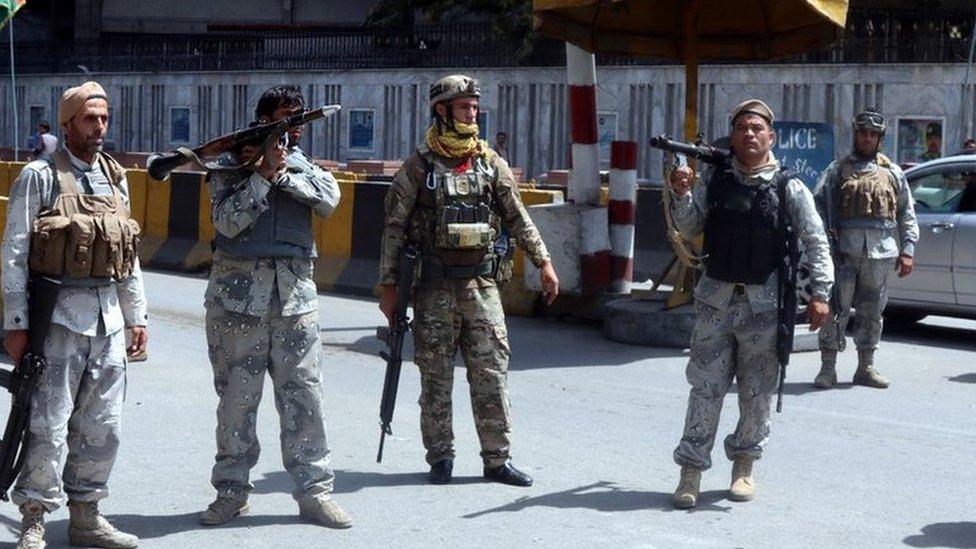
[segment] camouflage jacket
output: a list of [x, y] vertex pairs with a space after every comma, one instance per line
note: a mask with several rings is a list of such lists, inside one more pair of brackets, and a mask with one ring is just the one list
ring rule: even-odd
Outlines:
[[[380, 267], [380, 284], [395, 284], [397, 279], [398, 256], [408, 237], [418, 241], [426, 240], [417, 232], [425, 230], [416, 223], [411, 223], [411, 215], [416, 205], [420, 185], [425, 184], [427, 169], [425, 161], [421, 155], [430, 153], [426, 146], [422, 146], [416, 153], [407, 158], [395, 176], [385, 199], [386, 218], [381, 244]], [[550, 257], [542, 238], [523, 205], [514, 176], [507, 162], [498, 155], [493, 155], [489, 165], [495, 173], [492, 189], [495, 207], [503, 226], [525, 252], [528, 257], [537, 267], [548, 261]], [[463, 164], [462, 160], [445, 159], [434, 155], [433, 170], [450, 171]]]
[[[40, 212], [53, 206], [59, 192], [52, 166], [47, 160], [37, 160], [25, 165], [10, 191], [2, 255], [2, 281], [4, 312], [4, 330], [28, 329], [28, 261], [31, 231], [35, 220]], [[126, 327], [146, 325], [148, 321], [147, 306], [141, 269], [137, 258], [131, 276], [122, 282], [95, 288], [65, 287], [61, 288], [51, 321], [84, 336], [99, 336], [99, 321], [104, 324], [105, 335], [110, 335]], [[107, 177], [97, 163], [90, 165], [68, 152], [79, 192], [87, 194], [111, 194]], [[128, 183], [124, 178], [120, 183], [120, 194], [128, 204], [129, 198]]]
[[[909, 186], [902, 170], [896, 165], [892, 165], [889, 169], [896, 183], [897, 205], [897, 213], [895, 223], [888, 222], [882, 227], [847, 227], [838, 230], [838, 254], [875, 259], [892, 258], [902, 255], [914, 256], [916, 244], [919, 238], [919, 229], [914, 207], [914, 201]], [[837, 206], [837, 197], [842, 165], [847, 159], [834, 162], [823, 172], [814, 189], [814, 194], [819, 212], [826, 220], [826, 208], [831, 207], [831, 218], [836, 226], [840, 217]], [[863, 160], [851, 157], [852, 166], [857, 173], [871, 172], [881, 169], [875, 159]], [[829, 193], [832, 199], [828, 205], [827, 197]]]
[[[315, 311], [317, 307], [317, 289], [313, 277], [313, 258], [243, 258], [231, 257], [219, 251], [215, 252], [206, 298], [208, 303], [218, 302], [228, 311], [257, 316], [267, 315], [273, 302], [281, 305], [281, 316], [290, 316]], [[275, 185], [312, 209], [313, 213], [324, 218], [333, 212], [340, 200], [339, 185], [331, 173], [314, 165], [298, 147], [292, 147], [287, 156], [287, 171], [277, 182], [271, 183], [254, 171], [215, 171], [209, 183], [213, 222], [217, 231], [226, 237], [233, 237], [253, 224], [268, 207], [267, 195], [271, 185]], [[225, 165], [235, 165], [239, 160], [229, 152], [218, 160]]]
[[[830, 255], [827, 237], [810, 192], [800, 179], [794, 178], [787, 182], [786, 192], [787, 210], [798, 233], [801, 248], [805, 251], [810, 270], [810, 295], [827, 301], [833, 282], [833, 265]], [[673, 217], [678, 229], [685, 238], [692, 239], [703, 233], [707, 212], [707, 185], [701, 182], [709, 180], [707, 173], [694, 187], [691, 192], [679, 197], [674, 197], [671, 203]], [[695, 289], [695, 298], [713, 307], [724, 310], [729, 306], [734, 290], [734, 284], [710, 278], [706, 270]], [[769, 312], [777, 308], [777, 272], [772, 272], [764, 284], [746, 285], [746, 291], [753, 313]], [[757, 185], [774, 177], [779, 168], [778, 161], [775, 166], [752, 177], [746, 177], [735, 171], [735, 177], [745, 185]]]

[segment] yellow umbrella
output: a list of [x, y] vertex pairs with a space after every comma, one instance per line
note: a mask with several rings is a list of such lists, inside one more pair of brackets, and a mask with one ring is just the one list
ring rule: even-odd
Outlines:
[[[534, 27], [544, 34], [558, 38], [591, 52], [675, 59], [685, 63], [685, 138], [691, 142], [697, 134], [698, 63], [702, 60], [764, 60], [798, 54], [835, 42], [841, 37], [846, 22], [848, 0], [533, 0]], [[682, 262], [673, 293], [668, 300], [669, 308], [686, 303], [691, 299], [693, 257], [674, 228], [665, 205], [670, 238]], [[669, 199], [665, 184], [665, 202]]]
[[841, 37], [846, 21], [848, 0], [533, 0], [534, 27], [544, 34], [564, 40], [591, 52], [675, 59], [686, 64], [686, 139], [693, 139], [697, 132], [697, 95], [698, 65], [701, 60], [763, 60], [799, 54], [835, 42]]

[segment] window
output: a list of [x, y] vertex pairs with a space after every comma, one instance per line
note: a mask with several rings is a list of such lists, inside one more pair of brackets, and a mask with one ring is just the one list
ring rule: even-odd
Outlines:
[[479, 110], [477, 117], [477, 122], [479, 129], [479, 139], [488, 140], [489, 130], [488, 122], [489, 118], [487, 110]]
[[960, 211], [967, 189], [971, 193], [976, 187], [976, 172], [970, 171], [963, 171], [958, 170], [928, 174], [912, 180], [910, 184], [915, 203], [917, 213], [952, 213]]
[[170, 107], [170, 141], [174, 143], [190, 143], [190, 107]]
[[374, 109], [351, 109], [349, 112], [349, 148], [356, 150], [374, 150]]

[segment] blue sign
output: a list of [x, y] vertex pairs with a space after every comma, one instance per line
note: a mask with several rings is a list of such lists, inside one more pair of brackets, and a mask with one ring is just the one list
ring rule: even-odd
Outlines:
[[792, 122], [775, 121], [774, 126], [776, 137], [772, 150], [782, 167], [792, 168], [806, 185], [811, 189], [815, 186], [821, 175], [834, 159], [834, 138], [832, 126], [824, 123]]

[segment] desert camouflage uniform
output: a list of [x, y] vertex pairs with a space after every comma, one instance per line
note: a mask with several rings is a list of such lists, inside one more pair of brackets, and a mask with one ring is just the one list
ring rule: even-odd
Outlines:
[[[769, 434], [771, 400], [777, 388], [779, 366], [775, 350], [777, 319], [777, 272], [771, 273], [765, 283], [743, 286], [710, 278], [706, 270], [695, 289], [696, 322], [692, 337], [691, 354], [686, 373], [691, 388], [683, 436], [673, 455], [677, 464], [703, 470], [711, 467], [711, 451], [716, 436], [723, 400], [735, 378], [738, 388], [740, 417], [735, 431], [725, 439], [726, 454], [731, 461], [740, 456], [759, 459]], [[810, 262], [811, 294], [827, 301], [832, 281], [832, 267], [827, 240], [811, 194], [800, 180], [793, 178], [786, 185], [787, 210]], [[702, 234], [708, 212], [706, 174], [690, 193], [672, 199], [672, 213], [677, 227], [687, 239]], [[774, 177], [779, 168], [772, 167], [750, 178], [735, 171], [735, 177], [745, 185], [757, 185]]]
[[[71, 501], [96, 501], [108, 496], [108, 481], [119, 445], [120, 420], [125, 390], [126, 346], [124, 328], [147, 324], [148, 316], [141, 270], [137, 259], [131, 276], [123, 282], [95, 288], [62, 287], [53, 312], [51, 329], [42, 349], [48, 362], [32, 400], [29, 442], [26, 461], [12, 495], [12, 501], [20, 506], [30, 500], [40, 501], [49, 512], [58, 508], [62, 500], [62, 486]], [[4, 326], [6, 330], [28, 329], [27, 297], [30, 232], [38, 212], [53, 206], [59, 192], [52, 165], [39, 159], [25, 166], [10, 192], [2, 260]], [[112, 193], [109, 180], [97, 162], [90, 166], [67, 151], [80, 193], [102, 195]], [[120, 181], [121, 195], [127, 203], [129, 198], [127, 181]]]
[[[256, 433], [256, 418], [266, 371], [271, 375], [280, 422], [283, 463], [295, 483], [294, 497], [299, 501], [332, 491], [334, 475], [329, 465], [329, 453], [322, 407], [321, 367], [318, 360], [320, 349], [316, 286], [313, 280], [313, 257], [232, 257], [217, 249], [206, 294], [208, 351], [214, 372], [214, 385], [220, 400], [217, 411], [217, 454], [211, 480], [219, 495], [238, 498], [252, 491], [248, 473], [258, 460], [260, 448]], [[231, 238], [252, 225], [268, 207], [267, 196], [271, 184], [256, 173], [217, 171], [209, 184], [216, 231]], [[339, 187], [333, 175], [313, 165], [299, 148], [293, 147], [287, 155], [288, 172], [276, 185], [323, 217], [330, 215], [340, 201]], [[226, 165], [236, 165], [237, 159], [228, 154], [220, 160]]]
[[[421, 373], [421, 428], [429, 464], [454, 457], [452, 414], [453, 359], [459, 347], [466, 367], [474, 415], [481, 446], [484, 465], [491, 469], [505, 464], [509, 457], [512, 426], [507, 387], [507, 371], [510, 354], [504, 314], [495, 280], [483, 276], [467, 279], [440, 279], [419, 283], [414, 292], [414, 318], [415, 361]], [[386, 198], [386, 222], [382, 243], [379, 284], [395, 284], [397, 279], [397, 258], [407, 239], [423, 244], [430, 240], [429, 223], [421, 212], [414, 213], [420, 186], [425, 184], [426, 169], [420, 154], [429, 154], [425, 146], [418, 153], [408, 158], [396, 176]], [[493, 154], [489, 164], [496, 175], [492, 181], [494, 206], [505, 228], [525, 251], [528, 258], [537, 266], [549, 260], [549, 255], [538, 231], [524, 209], [513, 174], [504, 159]], [[432, 166], [435, 173], [449, 172], [462, 163], [434, 156]]]
[[[894, 272], [896, 259], [900, 255], [914, 256], [919, 231], [911, 192], [903, 172], [896, 165], [890, 168], [897, 184], [897, 212], [895, 221], [884, 220], [885, 228], [860, 228], [856, 226], [844, 227], [836, 204], [839, 191], [837, 187], [843, 162], [851, 162], [855, 173], [872, 172], [881, 169], [875, 159], [863, 160], [853, 155], [842, 161], [832, 163], [822, 175], [814, 192], [818, 208], [823, 215], [827, 207], [831, 207], [831, 218], [838, 227], [838, 249], [834, 251], [837, 258], [835, 266], [838, 301], [835, 322], [833, 314], [818, 334], [821, 351], [842, 351], [846, 343], [837, 336], [846, 332], [852, 305], [856, 315], [854, 342], [858, 351], [875, 351], [880, 340], [883, 325], [882, 314], [887, 301], [887, 278]], [[834, 204], [827, 205], [827, 185], [832, 185], [830, 191]]]

